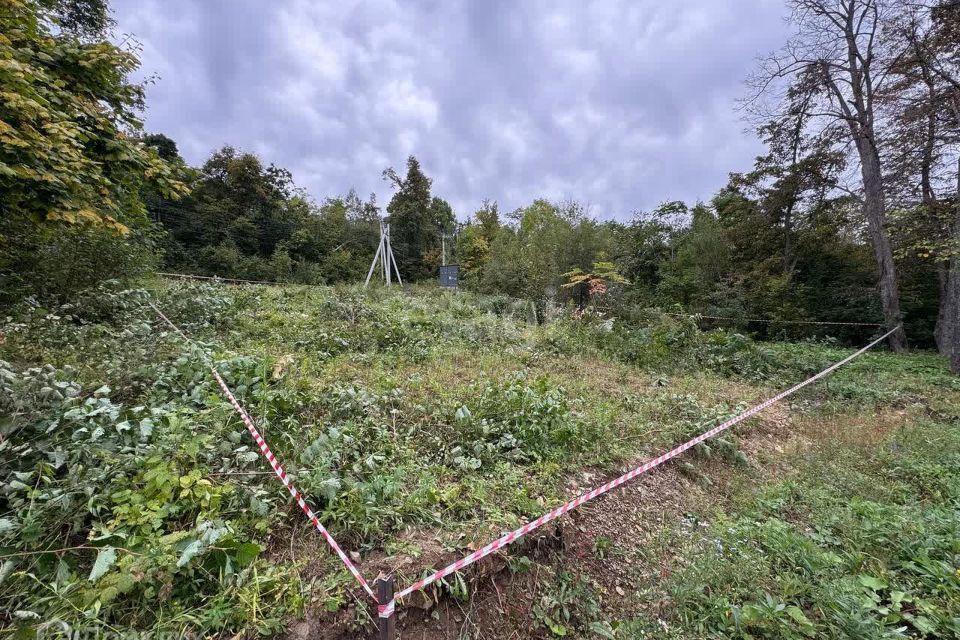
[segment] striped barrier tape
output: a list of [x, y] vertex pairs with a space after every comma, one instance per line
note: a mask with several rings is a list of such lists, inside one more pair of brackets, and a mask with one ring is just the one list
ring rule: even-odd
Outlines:
[[236, 399], [216, 369], [211, 366], [210, 368], [220, 387], [234, 408], [241, 417], [248, 430], [275, 473], [302, 510], [307, 518], [322, 535], [353, 576], [367, 593], [376, 601], [377, 599], [372, 589], [356, 567], [329, 532], [323, 525], [299, 492], [295, 487], [256, 428], [252, 420]]
[[899, 325], [860, 350], [807, 379], [774, 396], [677, 447], [574, 499], [492, 542], [463, 558], [396, 593], [391, 601], [379, 604], [378, 611], [380, 618], [389, 618], [394, 612], [396, 604], [400, 599], [472, 564], [538, 528], [591, 500], [682, 454], [689, 449], [706, 440], [753, 416], [786, 397], [822, 378], [867, 351], [899, 329]]
[[[680, 455], [691, 448], [717, 435], [831, 373], [874, 347], [900, 328], [898, 325], [859, 350], [816, 374], [682, 444], [598, 487], [577, 497], [495, 540], [476, 551], [396, 593], [389, 602], [381, 603], [357, 568], [320, 521], [295, 487], [256, 428], [251, 418], [239, 403], [214, 366], [207, 363], [222, 391], [241, 418], [274, 472], [312, 523], [322, 535], [360, 585], [378, 604], [378, 617], [386, 619], [392, 616], [398, 601], [488, 556], [509, 544], [591, 500], [604, 494]], [[152, 303], [147, 301], [157, 314], [190, 344], [196, 344]]]
[[[239, 415], [262, 453], [279, 479], [304, 513], [308, 519], [321, 534], [362, 588], [377, 602], [377, 598], [370, 586], [360, 573], [354, 564], [321, 522], [290, 479], [255, 426], [254, 422], [240, 404], [215, 367], [208, 361], [208, 365], [222, 392]], [[149, 303], [153, 310], [182, 337], [191, 344], [196, 344], [150, 301]]]

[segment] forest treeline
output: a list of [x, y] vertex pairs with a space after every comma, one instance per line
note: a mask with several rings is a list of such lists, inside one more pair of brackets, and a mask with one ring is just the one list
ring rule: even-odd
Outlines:
[[385, 207], [352, 191], [317, 201], [297, 186], [288, 170], [230, 146], [215, 151], [199, 168], [186, 164], [167, 135], [144, 132], [138, 115], [144, 106], [144, 87], [129, 80], [139, 63], [136, 48], [111, 44], [109, 12], [103, 0], [5, 0], [0, 20], [0, 204], [0, 298], [8, 304], [24, 300], [67, 299], [105, 279], [135, 278], [158, 269], [205, 275], [305, 283], [359, 282], [365, 275], [378, 242], [379, 220], [391, 223], [393, 250], [405, 281], [432, 281], [442, 260], [441, 237], [449, 237], [447, 261], [460, 263], [463, 287], [543, 302], [552, 300], [619, 313], [650, 306], [740, 318], [873, 322], [892, 328], [903, 321], [907, 333], [892, 336], [891, 347], [936, 346], [960, 372], [960, 3], [940, 1], [897, 3], [868, 0], [787, 0], [796, 34], [782, 50], [761, 61], [748, 82], [744, 109], [767, 148], [751, 167], [739, 168], [708, 202], [667, 202], [651, 211], [596, 211], [578, 202], [539, 199], [513, 211], [501, 211], [495, 198], [455, 214], [414, 156], [381, 174], [394, 191]]

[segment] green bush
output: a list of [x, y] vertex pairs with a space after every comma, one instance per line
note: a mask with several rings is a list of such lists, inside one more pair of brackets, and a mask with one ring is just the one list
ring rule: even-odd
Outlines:
[[520, 463], [543, 460], [562, 460], [583, 449], [595, 432], [588, 424], [577, 418], [572, 410], [565, 390], [543, 377], [530, 381], [522, 374], [517, 374], [502, 383], [488, 383], [472, 391], [472, 400], [458, 408], [454, 414], [454, 429], [449, 456], [455, 466], [465, 469], [477, 469], [485, 464], [488, 468], [496, 461], [505, 459]]
[[96, 286], [105, 280], [121, 280], [128, 283], [155, 269], [158, 262], [150, 232], [144, 228], [137, 228], [127, 235], [121, 235], [109, 228], [77, 225], [61, 226], [37, 226], [30, 222], [4, 217], [0, 224], [0, 303], [9, 304], [20, 303], [25, 297], [32, 296], [43, 303], [61, 303], [73, 299], [81, 292]]
[[[59, 620], [75, 627], [87, 626], [82, 612], [91, 607], [106, 612], [101, 622], [151, 627], [161, 609], [174, 617], [194, 609], [208, 591], [229, 588], [236, 594], [224, 612], [230, 625], [243, 624], [250, 614], [238, 593], [260, 577], [250, 570], [257, 564], [275, 579], [278, 573], [257, 559], [262, 549], [250, 536], [269, 527], [265, 518], [275, 497], [228, 482], [211, 480], [210, 471], [244, 469], [259, 457], [236, 439], [221, 439], [203, 415], [210, 411], [228, 415], [219, 400], [213, 408], [200, 401], [197, 409], [160, 404], [129, 407], [115, 400], [111, 388], [85, 389], [75, 380], [75, 370], [50, 367], [21, 369], [0, 361], [0, 431], [4, 444], [0, 448], [0, 514], [0, 543], [8, 559], [3, 563], [0, 599], [6, 611], [19, 611], [21, 619]], [[274, 603], [283, 612], [296, 604], [282, 590]]]

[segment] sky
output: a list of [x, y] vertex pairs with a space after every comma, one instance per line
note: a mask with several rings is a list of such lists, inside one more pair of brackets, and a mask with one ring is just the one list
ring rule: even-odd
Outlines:
[[433, 193], [448, 200], [463, 220], [486, 198], [499, 201], [501, 211], [511, 211], [541, 197], [556, 201], [570, 199], [586, 204], [595, 218], [625, 220], [666, 200], [707, 200], [726, 182], [729, 172], [748, 170], [762, 147], [736, 107], [757, 57], [780, 47], [787, 37], [783, 0], [437, 0], [338, 0], [113, 0], [118, 35], [132, 34], [142, 47], [139, 79], [149, 79], [145, 129], [173, 137], [186, 161], [197, 166], [226, 143], [292, 171], [295, 181], [317, 201], [355, 189], [363, 196], [374, 191], [383, 207], [392, 192], [380, 175], [388, 165], [403, 170], [407, 156], [414, 154], [433, 181]]

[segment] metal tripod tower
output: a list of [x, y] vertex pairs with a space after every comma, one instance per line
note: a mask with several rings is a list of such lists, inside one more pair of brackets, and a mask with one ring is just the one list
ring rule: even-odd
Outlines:
[[390, 239], [390, 225], [384, 223], [381, 219], [380, 224], [380, 241], [365, 282], [365, 288], [369, 285], [372, 275], [379, 262], [381, 272], [384, 279], [384, 283], [388, 286], [392, 283], [391, 264], [396, 275], [397, 282], [402, 286], [402, 281], [396, 261], [391, 248]]

